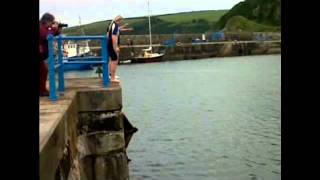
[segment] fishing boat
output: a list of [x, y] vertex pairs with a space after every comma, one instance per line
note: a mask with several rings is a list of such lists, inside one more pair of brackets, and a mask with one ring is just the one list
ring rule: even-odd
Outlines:
[[70, 63], [70, 61], [64, 60], [64, 62], [63, 67], [64, 71], [73, 71], [88, 70], [92, 70], [95, 68], [90, 64], [74, 63]]
[[[66, 43], [65, 43], [63, 48], [66, 53], [65, 54], [65, 58], [67, 58], [63, 60], [64, 64], [64, 71], [70, 71], [87, 70], [91, 70], [93, 69], [93, 65], [92, 64], [78, 63], [74, 62], [78, 60], [77, 58], [80, 57], [88, 56], [92, 53], [91, 52], [89, 45], [89, 41], [87, 40], [84, 41], [78, 42], [69, 41]], [[81, 20], [79, 15], [79, 23], [81, 31], [83, 36], [85, 36], [84, 30], [83, 29], [81, 25]]]
[[76, 43], [71, 41], [69, 41], [65, 44], [64, 45], [64, 49], [67, 53], [66, 52], [66, 57], [70, 58], [75, 57], [82, 57], [90, 55], [90, 48], [88, 44], [88, 41], [80, 42]]

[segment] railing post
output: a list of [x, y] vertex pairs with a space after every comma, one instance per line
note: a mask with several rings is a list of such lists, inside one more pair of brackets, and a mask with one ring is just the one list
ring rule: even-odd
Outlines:
[[48, 56], [49, 74], [49, 96], [50, 100], [55, 101], [57, 100], [56, 91], [55, 72], [54, 54], [53, 39], [53, 35], [49, 35], [48, 38], [48, 47], [49, 53], [48, 51], [49, 57]]
[[59, 65], [58, 70], [58, 76], [59, 80], [58, 83], [59, 81], [58, 88], [61, 93], [62, 92], [65, 90], [64, 81], [64, 74], [63, 59], [62, 44], [62, 40], [61, 35], [59, 35], [58, 40], [58, 61]]
[[107, 42], [107, 38], [106, 36], [101, 39], [102, 54], [102, 58], [103, 64], [102, 62], [103, 74], [103, 85], [104, 87], [108, 87], [109, 85], [110, 80], [109, 77], [109, 70], [108, 68], [109, 64], [108, 66], [109, 61], [108, 59]]
[[[102, 61], [97, 62], [102, 64], [103, 72], [103, 87], [108, 87], [110, 83], [109, 74], [109, 68], [108, 70], [109, 63], [107, 47], [107, 42], [108, 38], [105, 36], [94, 36], [66, 37], [62, 37], [60, 36], [56, 38], [51, 35], [47, 36], [48, 42], [48, 46], [49, 54], [48, 58], [49, 80], [49, 97], [51, 101], [57, 101], [56, 86], [55, 70], [54, 47], [54, 41], [57, 40], [58, 50], [57, 58], [58, 60], [58, 90], [62, 93], [65, 89], [64, 73], [63, 52], [63, 40], [69, 40], [67, 39], [78, 41], [76, 40], [89, 39], [101, 40], [102, 54]], [[84, 63], [90, 63], [85, 61]]]

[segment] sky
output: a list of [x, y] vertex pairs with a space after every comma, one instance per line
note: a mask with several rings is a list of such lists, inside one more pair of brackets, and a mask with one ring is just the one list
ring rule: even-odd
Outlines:
[[[40, 6], [39, 17], [41, 17], [46, 11], [54, 15], [58, 21], [69, 24], [69, 27], [79, 25], [79, 16], [81, 20], [81, 24], [86, 24], [99, 21], [109, 20], [113, 18], [118, 15], [122, 15], [124, 18], [144, 16], [148, 15], [148, 8], [147, 4], [148, 0], [39, 0]], [[243, 0], [150, 0], [150, 11], [151, 15], [158, 15], [162, 14], [184, 12], [204, 10], [212, 10], [231, 9], [234, 5]]]

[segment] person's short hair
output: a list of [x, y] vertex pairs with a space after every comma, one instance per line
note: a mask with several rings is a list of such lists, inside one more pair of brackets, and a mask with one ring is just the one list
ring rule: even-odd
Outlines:
[[52, 22], [56, 19], [55, 18], [52, 14], [48, 13], [47, 13], [43, 14], [43, 15], [40, 20], [40, 22], [44, 24], [45, 23]]

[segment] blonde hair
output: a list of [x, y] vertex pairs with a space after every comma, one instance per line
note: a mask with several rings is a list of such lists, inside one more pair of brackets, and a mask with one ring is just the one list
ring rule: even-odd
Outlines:
[[114, 21], [118, 21], [123, 19], [124, 18], [120, 15], [117, 15], [114, 19]]
[[111, 30], [112, 26], [113, 23], [117, 21], [121, 20], [124, 18], [120, 15], [117, 15], [111, 22], [109, 25], [108, 30], [109, 32]]

